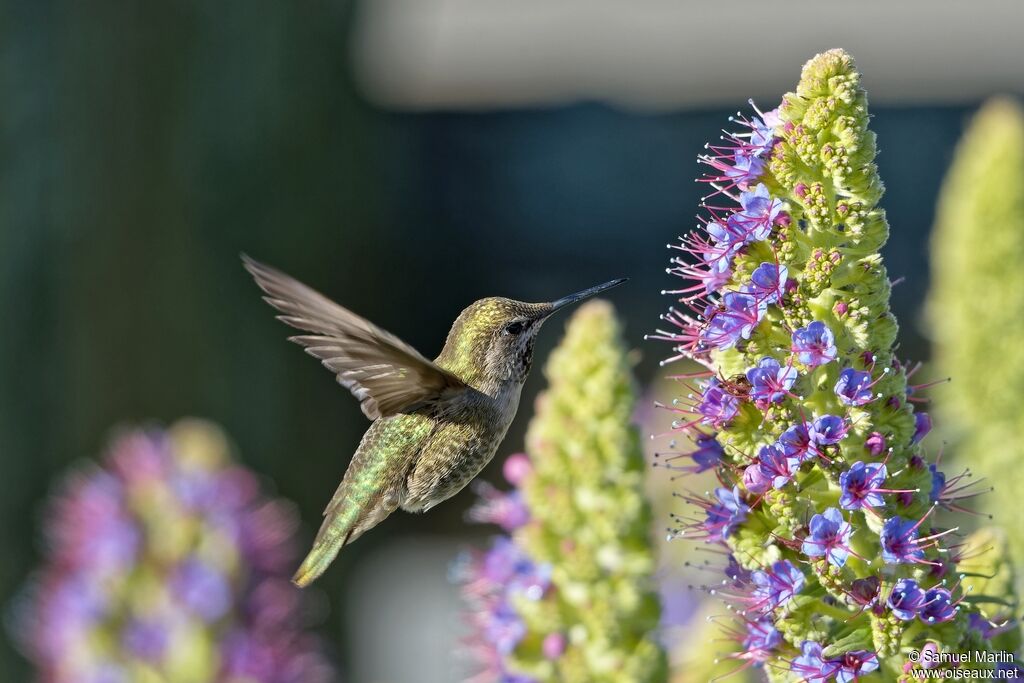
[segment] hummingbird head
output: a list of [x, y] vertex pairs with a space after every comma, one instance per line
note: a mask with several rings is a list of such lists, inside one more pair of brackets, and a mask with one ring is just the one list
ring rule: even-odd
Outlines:
[[453, 324], [442, 352], [438, 359], [439, 365], [454, 372], [471, 384], [515, 382], [523, 383], [531, 367], [536, 336], [544, 322], [558, 310], [623, 283], [626, 278], [614, 280], [546, 303], [528, 303], [500, 297], [491, 297], [479, 300], [464, 309]]

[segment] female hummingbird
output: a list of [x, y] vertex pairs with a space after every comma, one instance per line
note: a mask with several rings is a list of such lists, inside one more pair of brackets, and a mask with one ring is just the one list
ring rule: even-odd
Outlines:
[[467, 485], [492, 458], [517, 412], [521, 390], [531, 366], [536, 335], [544, 322], [559, 309], [623, 283], [625, 279], [614, 280], [548, 303], [527, 303], [499, 297], [480, 299], [463, 310], [453, 324], [440, 354], [432, 362], [406, 343], [285, 274], [242, 255], [243, 263], [283, 322], [309, 333], [290, 337], [335, 374], [338, 382], [353, 394], [372, 423], [364, 435], [335, 494], [324, 511], [324, 520], [311, 549], [292, 581], [305, 588], [325, 571], [343, 547], [379, 523], [399, 507], [409, 512], [423, 512], [456, 494]]

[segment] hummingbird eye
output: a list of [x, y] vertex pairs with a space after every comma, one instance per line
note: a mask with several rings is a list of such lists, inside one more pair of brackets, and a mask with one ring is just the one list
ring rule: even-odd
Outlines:
[[513, 321], [505, 326], [503, 333], [510, 335], [518, 335], [524, 330], [525, 326], [525, 321]]

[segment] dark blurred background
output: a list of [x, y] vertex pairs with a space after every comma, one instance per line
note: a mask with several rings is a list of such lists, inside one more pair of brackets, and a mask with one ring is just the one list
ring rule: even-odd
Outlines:
[[[433, 355], [462, 306], [487, 294], [543, 301], [613, 277], [630, 276], [630, 284], [612, 293], [632, 342], [643, 351], [640, 381], [652, 381], [665, 348], [641, 342], [665, 305], [667, 243], [691, 227], [698, 200], [696, 155], [749, 95], [769, 109], [798, 78], [801, 63], [819, 49], [842, 45], [859, 57], [873, 104], [892, 238], [885, 252], [891, 274], [908, 278], [894, 292], [905, 357], [928, 358], [917, 312], [928, 283], [926, 249], [936, 192], [966, 118], [983, 96], [1000, 91], [1021, 92], [1022, 49], [998, 39], [1007, 18], [990, 2], [972, 25], [924, 6], [840, 20], [807, 18], [805, 3], [785, 2], [792, 20], [770, 21], [785, 11], [749, 3], [746, 16], [714, 15], [711, 3], [695, 3], [688, 18], [667, 3], [648, 3], [681, 23], [677, 46], [668, 19], [621, 26], [610, 9], [602, 21], [621, 27], [623, 42], [604, 43], [625, 68], [590, 63], [608, 29], [580, 30], [578, 48], [532, 30], [529, 21], [505, 24], [495, 2], [481, 3], [463, 24], [449, 2], [355, 4], [342, 1], [37, 2], [0, 3], [0, 436], [0, 604], [5, 604], [37, 560], [40, 508], [55, 476], [77, 461], [97, 456], [115, 425], [196, 415], [219, 421], [234, 438], [241, 457], [280, 494], [297, 502], [309, 538], [366, 424], [354, 400], [293, 345], [238, 263], [241, 251], [284, 269]], [[473, 498], [466, 492], [426, 516], [397, 515], [343, 554], [319, 586], [333, 607], [323, 626], [350, 681], [402, 681], [400, 662], [383, 660], [382, 651], [418, 657], [419, 681], [450, 681], [454, 601], [443, 571], [459, 545], [476, 533], [461, 517]], [[535, 372], [502, 453], [517, 450], [542, 375]], [[5, 640], [0, 647], [0, 681], [28, 680], [28, 666]], [[541, 335], [541, 360], [560, 335], [561, 320]], [[539, 25], [552, 26], [540, 4], [527, 3]], [[487, 32], [510, 36], [508, 56]], [[558, 54], [574, 57], [559, 68]]]

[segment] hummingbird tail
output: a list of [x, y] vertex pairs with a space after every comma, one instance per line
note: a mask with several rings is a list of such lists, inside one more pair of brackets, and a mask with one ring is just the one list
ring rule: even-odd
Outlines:
[[342, 547], [355, 540], [366, 531], [375, 526], [397, 508], [397, 496], [375, 496], [368, 506], [350, 498], [343, 482], [331, 503], [325, 511], [325, 518], [315, 539], [311, 550], [292, 579], [293, 583], [300, 587], [306, 587], [322, 575], [336, 558]]
[[301, 588], [306, 587], [322, 575], [336, 558], [340, 550], [348, 541], [351, 535], [352, 528], [343, 533], [329, 533], [335, 529], [328, 529], [326, 523], [314, 544], [313, 548], [306, 557], [292, 579], [293, 583]]

